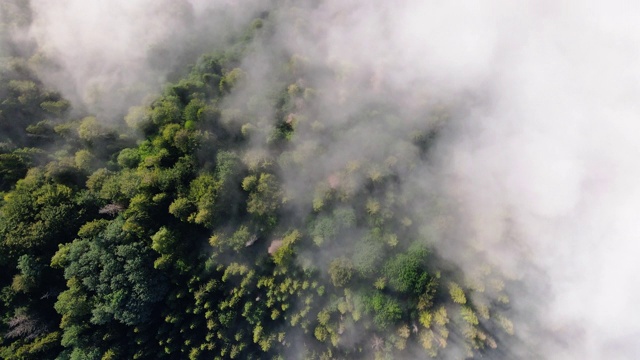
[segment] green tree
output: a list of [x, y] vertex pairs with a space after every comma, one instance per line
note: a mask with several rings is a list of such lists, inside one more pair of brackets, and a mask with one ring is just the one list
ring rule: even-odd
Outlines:
[[137, 149], [124, 149], [118, 154], [117, 161], [120, 166], [124, 168], [135, 168], [139, 164], [140, 160], [140, 155]]
[[342, 257], [341, 258], [335, 259], [330, 263], [329, 269], [329, 273], [333, 284], [337, 287], [344, 287], [349, 284], [352, 277], [353, 271], [353, 266], [352, 261], [346, 258]]
[[366, 303], [367, 310], [373, 312], [374, 317], [373, 319], [375, 324], [381, 329], [385, 329], [395, 322], [402, 318], [402, 308], [397, 300], [389, 296], [379, 292], [377, 292], [371, 296]]
[[269, 218], [273, 219], [274, 214], [279, 208], [281, 204], [281, 192], [280, 187], [276, 178], [274, 175], [266, 173], [261, 173], [254, 187], [250, 189], [249, 197], [247, 201], [247, 211], [252, 214], [265, 218]]
[[396, 255], [388, 260], [384, 266], [383, 271], [387, 278], [388, 284], [393, 290], [401, 292], [411, 292], [415, 294], [419, 294], [423, 292], [426, 285], [429, 279], [428, 275], [421, 267], [423, 259], [420, 253], [410, 252]]
[[26, 175], [28, 169], [29, 163], [25, 158], [14, 153], [7, 153], [3, 154], [0, 154], [0, 191], [7, 191], [20, 179]]
[[0, 210], [2, 214], [0, 218], [0, 233], [2, 237], [2, 243], [14, 252], [32, 251], [36, 249], [55, 249], [59, 243], [72, 240], [75, 231], [81, 222], [86, 211], [82, 206], [81, 200], [76, 198], [73, 190], [67, 186], [53, 183], [48, 180], [40, 169], [31, 169], [25, 179], [18, 181], [15, 190], [6, 195], [4, 204]]
[[355, 250], [353, 259], [354, 267], [359, 274], [364, 277], [369, 277], [375, 275], [379, 270], [380, 263], [383, 259], [384, 255], [384, 244], [373, 237], [369, 236], [366, 236], [358, 240], [355, 246]]

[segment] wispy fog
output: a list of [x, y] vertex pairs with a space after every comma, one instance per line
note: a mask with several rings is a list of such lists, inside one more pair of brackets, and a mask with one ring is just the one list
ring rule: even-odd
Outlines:
[[49, 83], [53, 84], [78, 105], [86, 107], [88, 111], [108, 117], [123, 115], [128, 107], [140, 103], [146, 96], [159, 91], [172, 74], [185, 74], [187, 65], [194, 63], [198, 55], [213, 48], [223, 46], [231, 34], [246, 25], [269, 2], [245, 1], [241, 6], [225, 1], [149, 0], [133, 1], [119, 0], [106, 2], [74, 0], [59, 0], [53, 1], [31, 0], [34, 17], [31, 34], [40, 46], [45, 56], [55, 63], [42, 70], [42, 75]]

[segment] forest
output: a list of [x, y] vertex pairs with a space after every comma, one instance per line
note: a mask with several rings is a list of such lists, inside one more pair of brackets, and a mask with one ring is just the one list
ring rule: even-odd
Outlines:
[[[434, 167], [431, 155], [450, 123], [464, 112], [469, 100], [416, 94], [411, 110], [391, 94], [399, 90], [384, 80], [393, 69], [362, 71], [347, 63], [318, 61], [313, 52], [278, 51], [263, 55], [279, 35], [276, 24], [289, 21], [301, 35], [315, 31], [304, 20], [306, 9], [281, 0], [244, 23], [242, 29], [179, 65], [160, 89], [121, 112], [94, 111], [67, 98], [39, 75], [57, 66], [38, 45], [18, 35], [33, 21], [29, 0], [4, 0], [0, 8], [0, 359], [330, 359], [509, 358], [508, 342], [516, 330], [510, 316], [509, 289], [519, 281], [500, 272], [489, 263], [477, 259], [471, 272], [439, 254], [437, 243], [456, 240], [455, 203], [440, 192], [436, 182], [418, 183]], [[470, 248], [470, 258], [483, 259]]]

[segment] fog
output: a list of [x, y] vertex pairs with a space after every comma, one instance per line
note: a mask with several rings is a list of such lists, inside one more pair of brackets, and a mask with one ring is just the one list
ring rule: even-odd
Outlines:
[[[244, 101], [267, 86], [274, 55], [281, 51], [302, 56], [309, 66], [330, 70], [305, 80], [319, 90], [319, 108], [305, 110], [308, 116], [324, 115], [326, 126], [344, 129], [345, 136], [315, 139], [312, 132], [299, 134], [299, 141], [316, 141], [323, 149], [312, 173], [284, 174], [291, 187], [307, 193], [309, 178], [328, 177], [344, 165], [342, 153], [357, 158], [381, 159], [390, 152], [418, 159], [412, 148], [395, 149], [393, 126], [429, 130], [435, 123], [418, 114], [435, 104], [464, 102], [463, 110], [447, 124], [433, 151], [429, 167], [408, 174], [407, 182], [427, 192], [436, 187], [456, 207], [450, 215], [463, 238], [451, 244], [435, 242], [442, 255], [470, 270], [465, 247], [472, 247], [503, 271], [526, 282], [522, 289], [511, 293], [517, 325], [513, 347], [538, 348], [535, 355], [547, 359], [640, 359], [640, 311], [633, 301], [640, 292], [640, 283], [634, 278], [640, 271], [640, 226], [635, 216], [640, 205], [640, 149], [636, 136], [640, 128], [640, 39], [639, 4], [626, 1], [497, 1], [426, 1], [408, 0], [380, 2], [327, 0], [310, 6], [301, 6], [295, 14], [274, 13], [275, 29], [270, 48], [257, 48], [243, 63], [255, 85], [231, 95], [229, 101]], [[178, 67], [195, 60], [186, 55], [213, 44], [210, 37], [224, 31], [219, 14], [236, 14], [223, 24], [242, 24], [263, 10], [257, 2], [240, 5], [230, 1], [64, 1], [33, 0], [35, 22], [31, 34], [62, 68], [44, 75], [50, 82], [94, 112], [121, 113], [161, 86]], [[349, 117], [378, 100], [401, 105], [403, 115], [392, 125], [375, 122], [350, 126]], [[162, 61], [153, 65], [148, 52], [163, 43]], [[189, 49], [169, 43], [193, 39], [198, 44]]]
[[122, 116], [130, 106], [141, 103], [148, 95], [157, 94], [164, 83], [188, 72], [187, 66], [194, 63], [201, 53], [224, 46], [230, 37], [249, 22], [269, 2], [244, 1], [242, 5], [230, 5], [229, 1], [177, 0], [100, 1], [60, 0], [52, 1], [32, 0], [31, 5], [34, 12], [34, 19], [30, 32], [31, 38], [35, 40], [48, 62], [42, 62], [40, 74], [44, 80], [58, 89], [78, 107], [109, 120]]
[[[506, 218], [517, 229], [519, 240], [527, 250], [521, 254], [506, 254], [519, 260], [518, 255], [541, 267], [547, 274], [552, 296], [538, 298], [549, 307], [540, 319], [552, 335], [567, 344], [563, 349], [556, 349], [544, 357], [597, 359], [610, 357], [624, 359], [637, 358], [640, 354], [637, 346], [628, 334], [637, 334], [639, 313], [631, 304], [640, 287], [632, 278], [640, 266], [632, 259], [640, 248], [637, 242], [638, 228], [632, 218], [638, 203], [637, 165], [638, 150], [631, 135], [637, 131], [638, 108], [634, 103], [640, 93], [636, 80], [640, 74], [637, 62], [638, 42], [633, 36], [637, 29], [630, 15], [635, 10], [622, 3], [611, 3], [605, 9], [593, 3], [572, 3], [549, 4], [526, 17], [528, 25], [522, 30], [507, 28], [510, 45], [503, 49], [491, 70], [490, 92], [491, 104], [487, 105], [480, 116], [468, 120], [476, 123], [473, 132], [460, 131], [442, 154], [447, 158], [444, 167], [455, 180], [452, 187], [462, 199], [480, 242], [489, 244], [504, 236]], [[505, 261], [502, 257], [494, 260], [498, 263]]]

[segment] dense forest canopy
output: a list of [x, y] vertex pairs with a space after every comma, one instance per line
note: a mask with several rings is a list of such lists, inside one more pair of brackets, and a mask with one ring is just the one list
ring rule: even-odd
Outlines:
[[[534, 346], [572, 329], [556, 329], [533, 340], [526, 337], [542, 331], [539, 316], [543, 306], [522, 294], [548, 294], [543, 282], [529, 283], [541, 270], [525, 259], [505, 254], [530, 251], [518, 239], [518, 222], [505, 215], [497, 238], [488, 245], [477, 225], [498, 212], [491, 208], [476, 218], [468, 217], [461, 177], [443, 171], [441, 154], [451, 142], [460, 141], [457, 128], [483, 133], [482, 124], [464, 122], [484, 110], [485, 94], [472, 87], [443, 84], [441, 78], [403, 67], [391, 52], [373, 56], [381, 45], [370, 43], [371, 53], [363, 54], [316, 38], [329, 29], [352, 40], [347, 28], [357, 17], [349, 7], [323, 2], [311, 5], [282, 0], [207, 8], [205, 2], [167, 1], [152, 6], [158, 17], [144, 22], [150, 35], [131, 47], [147, 46], [131, 63], [114, 72], [122, 57], [111, 53], [94, 72], [105, 71], [111, 78], [69, 69], [69, 59], [44, 46], [30, 26], [36, 23], [38, 1], [6, 0], [0, 4], [0, 358], [8, 359], [300, 359], [545, 358], [546, 351]], [[391, 23], [379, 23], [369, 29], [382, 39]], [[388, 4], [373, 13], [382, 19]]]

